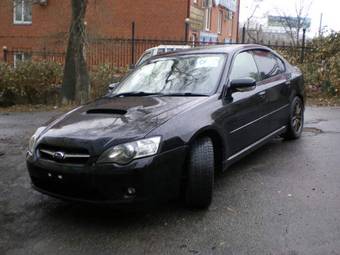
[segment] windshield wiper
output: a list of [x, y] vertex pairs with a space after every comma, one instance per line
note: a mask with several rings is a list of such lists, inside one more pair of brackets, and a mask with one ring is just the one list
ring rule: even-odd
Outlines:
[[210, 96], [206, 94], [192, 93], [189, 92], [185, 93], [177, 93], [163, 94], [163, 96], [172, 96], [177, 97], [175, 96], [182, 97], [206, 97]]
[[151, 93], [139, 91], [135, 92], [130, 92], [115, 94], [112, 96], [117, 97], [125, 97], [142, 96], [161, 96], [164, 94], [160, 93]]

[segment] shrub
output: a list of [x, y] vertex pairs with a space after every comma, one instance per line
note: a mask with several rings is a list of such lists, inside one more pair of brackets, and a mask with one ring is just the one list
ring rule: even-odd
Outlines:
[[108, 89], [108, 85], [112, 83], [118, 82], [121, 78], [127, 71], [128, 70], [109, 66], [110, 65], [100, 65], [99, 68], [94, 71], [93, 70], [90, 74], [91, 80], [91, 97], [93, 98], [97, 98], [101, 96], [105, 95]]
[[62, 66], [53, 62], [19, 62], [15, 68], [6, 64], [0, 64], [0, 104], [3, 106], [7, 106], [15, 104], [55, 104], [58, 100], [59, 90], [62, 79], [62, 72], [63, 74]]
[[[54, 62], [21, 62], [17, 64], [16, 68], [5, 63], [0, 63], [0, 106], [10, 106], [16, 104], [37, 104], [54, 105], [60, 103], [60, 92], [63, 75], [63, 66]], [[91, 84], [91, 95], [92, 99], [100, 97], [106, 93], [110, 83], [118, 82], [127, 70], [115, 68], [108, 65], [101, 65], [97, 70], [90, 72]]]
[[340, 32], [337, 33], [333, 33], [326, 37], [314, 39], [308, 46], [313, 48], [313, 50], [307, 54], [306, 53], [305, 63], [300, 66], [304, 73], [305, 77], [306, 83], [311, 90], [310, 92], [322, 93], [328, 96], [340, 97]]

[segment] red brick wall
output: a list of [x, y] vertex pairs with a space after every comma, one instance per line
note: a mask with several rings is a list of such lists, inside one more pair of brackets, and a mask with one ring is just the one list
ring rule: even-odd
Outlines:
[[102, 1], [103, 2], [97, 0], [96, 6], [93, 3], [89, 5], [87, 22], [90, 33], [93, 34], [108, 37], [116, 37], [131, 38], [131, 24], [134, 20], [136, 24], [136, 34], [138, 38], [150, 38], [184, 40], [185, 34], [185, 23], [187, 4], [187, 0], [173, 0], [169, 1], [161, 0], [130, 0], [118, 1], [120, 0]]
[[[89, 0], [89, 4], [86, 18], [88, 33], [93, 36], [110, 37], [131, 38], [131, 23], [135, 20], [136, 28], [136, 34], [138, 38], [154, 38], [163, 39], [184, 40], [185, 34], [185, 23], [187, 4], [187, 0], [174, 0], [170, 1], [158, 0], [127, 0], [123, 1], [115, 0]], [[32, 25], [17, 25], [13, 24], [13, 6], [11, 0], [0, 0], [0, 47], [6, 46], [9, 48], [29, 48], [27, 49], [41, 48], [45, 46], [49, 48], [64, 45], [65, 43], [71, 14], [70, 9], [70, 0], [48, 0], [48, 6], [34, 5], [32, 11]], [[37, 37], [47, 37], [43, 39]]]
[[[131, 38], [131, 22], [135, 21], [137, 38], [157, 39], [168, 40], [184, 40], [185, 36], [185, 19], [187, 16], [187, 0], [123, 0], [89, 0], [89, 3], [86, 18], [88, 34], [95, 37], [104, 37]], [[13, 24], [13, 7], [12, 0], [0, 0], [0, 50], [4, 45], [9, 49], [27, 49], [32, 50], [46, 48], [49, 50], [64, 50], [69, 26], [71, 12], [70, 9], [70, 0], [48, 0], [48, 6], [34, 5], [32, 11], [32, 24], [28, 25], [19, 25]], [[217, 22], [218, 8], [214, 6], [211, 21], [212, 25], [211, 32], [217, 32]], [[223, 26], [222, 33], [219, 37], [220, 41], [230, 36], [227, 33], [227, 27], [232, 26], [231, 22], [223, 20]], [[236, 40], [236, 34], [237, 16], [234, 18], [232, 39]], [[202, 6], [201, 0], [198, 0], [198, 6]], [[0, 61], [3, 55], [1, 50]], [[193, 0], [190, 0], [192, 5]]]

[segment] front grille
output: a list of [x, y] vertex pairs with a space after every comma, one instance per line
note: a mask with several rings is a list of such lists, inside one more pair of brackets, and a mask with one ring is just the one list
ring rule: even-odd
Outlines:
[[90, 156], [87, 150], [86, 149], [78, 148], [71, 148], [55, 146], [47, 145], [42, 144], [38, 147], [39, 157], [46, 160], [49, 160], [61, 163], [70, 164], [86, 164], [90, 158]]

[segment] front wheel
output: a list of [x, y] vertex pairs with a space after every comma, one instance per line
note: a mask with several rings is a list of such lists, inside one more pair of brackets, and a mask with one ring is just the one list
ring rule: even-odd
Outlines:
[[214, 150], [212, 141], [208, 136], [203, 138], [199, 139], [192, 144], [188, 162], [188, 169], [187, 182], [185, 194], [185, 199], [186, 205], [192, 208], [207, 208], [211, 204], [213, 192], [214, 176], [214, 168], [215, 164], [214, 159]]
[[282, 136], [283, 138], [287, 140], [291, 140], [300, 138], [301, 135], [303, 130], [304, 120], [304, 106], [302, 101], [299, 97], [295, 97], [292, 102], [290, 107], [290, 111], [289, 122], [287, 126], [287, 130]]

